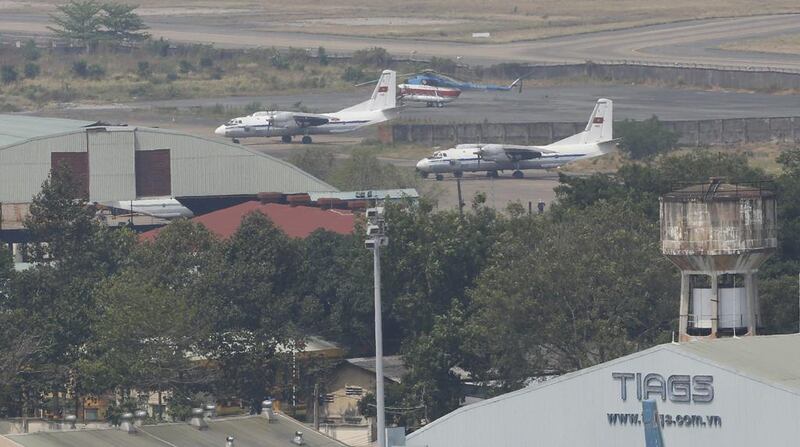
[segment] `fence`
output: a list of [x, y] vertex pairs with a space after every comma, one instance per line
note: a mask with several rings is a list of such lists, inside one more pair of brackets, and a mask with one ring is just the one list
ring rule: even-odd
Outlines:
[[[384, 143], [410, 143], [434, 146], [465, 143], [548, 144], [582, 131], [586, 122], [542, 122], [540, 123], [489, 123], [467, 124], [393, 124], [390, 129], [378, 133]], [[746, 118], [680, 121], [661, 121], [667, 129], [677, 132], [680, 136], [679, 144], [690, 146], [706, 146], [769, 142], [794, 143], [800, 142], [800, 117], [770, 117], [766, 118]]]

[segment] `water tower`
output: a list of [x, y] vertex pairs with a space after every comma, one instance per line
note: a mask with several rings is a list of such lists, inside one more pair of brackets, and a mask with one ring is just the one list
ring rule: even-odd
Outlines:
[[715, 337], [729, 335], [755, 335], [760, 322], [758, 291], [756, 276], [757, 270], [774, 252], [777, 246], [776, 205], [774, 193], [766, 188], [764, 183], [729, 185], [716, 177], [706, 183], [686, 185], [663, 196], [660, 200], [660, 213], [662, 252], [681, 270], [681, 287], [679, 335], [681, 342], [700, 337]]

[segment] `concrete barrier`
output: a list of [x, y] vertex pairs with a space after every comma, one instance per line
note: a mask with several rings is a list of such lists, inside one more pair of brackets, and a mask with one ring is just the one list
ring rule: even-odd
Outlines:
[[[464, 124], [391, 124], [391, 131], [381, 133], [383, 143], [420, 144], [434, 146], [440, 146], [464, 143], [496, 143], [541, 145], [550, 143], [582, 131], [586, 123], [578, 122], [541, 122], [537, 123], [486, 123]], [[800, 142], [800, 117], [772, 117], [770, 118], [744, 118], [688, 121], [661, 121], [665, 127], [680, 134], [679, 144], [689, 146], [707, 146], [767, 142], [796, 143]]]

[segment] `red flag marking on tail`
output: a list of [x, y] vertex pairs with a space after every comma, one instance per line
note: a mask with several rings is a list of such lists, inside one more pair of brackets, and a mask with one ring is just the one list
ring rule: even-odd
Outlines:
[[379, 86], [378, 92], [387, 92], [388, 90], [388, 86], [381, 86], [380, 88]]
[[593, 124], [602, 124], [604, 121], [603, 117], [595, 117], [593, 120]]

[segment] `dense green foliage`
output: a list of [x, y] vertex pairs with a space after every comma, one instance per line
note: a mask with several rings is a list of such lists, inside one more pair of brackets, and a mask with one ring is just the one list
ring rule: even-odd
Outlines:
[[[35, 241], [49, 241], [29, 246], [34, 268], [14, 273], [7, 253], [0, 249], [0, 406], [17, 415], [47, 405], [47, 396], [94, 395], [113, 392], [125, 397], [135, 391], [172, 392], [171, 413], [184, 418], [191, 403], [208, 393], [218, 399], [241, 398], [254, 408], [267, 396], [288, 400], [291, 387], [291, 346], [301, 346], [310, 333], [341, 343], [353, 357], [373, 353], [372, 257], [364, 248], [361, 228], [349, 236], [319, 231], [304, 240], [290, 239], [261, 214], [247, 215], [238, 231], [227, 240], [217, 240], [201, 226], [181, 220], [167, 226], [153, 242], [135, 242], [132, 233], [100, 226], [67, 172], [55, 171], [35, 199], [27, 225]], [[678, 272], [659, 252], [658, 197], [679, 183], [723, 176], [733, 183], [761, 179], [767, 174], [748, 166], [743, 156], [699, 152], [658, 158], [647, 164], [626, 164], [614, 176], [561, 177], [557, 201], [546, 214], [529, 215], [519, 203], [500, 213], [487, 207], [479, 194], [462, 217], [456, 211], [436, 211], [428, 201], [393, 203], [386, 208], [390, 245], [382, 253], [385, 353], [402, 354], [409, 371], [402, 383], [387, 390], [387, 406], [405, 409], [391, 416], [411, 428], [453, 410], [464, 396], [464, 379], [487, 396], [525, 386], [530, 380], [583, 368], [669, 340], [676, 327]], [[767, 332], [788, 332], [797, 328], [797, 275], [800, 258], [800, 149], [786, 150], [779, 160], [785, 170], [774, 179], [779, 196], [781, 250], [760, 270], [762, 315]], [[295, 382], [299, 402], [307, 402], [316, 383], [324, 389], [331, 362], [304, 363]], [[361, 167], [373, 165], [367, 154], [356, 154], [353, 163], [339, 166], [356, 188], [380, 184]], [[325, 162], [317, 167], [322, 171], [333, 169]], [[369, 396], [360, 404], [368, 409]]]
[[674, 148], [678, 141], [679, 137], [678, 133], [666, 129], [654, 114], [651, 118], [641, 121], [625, 120], [615, 124], [616, 137], [621, 138], [620, 147], [632, 159], [646, 159], [667, 151]]

